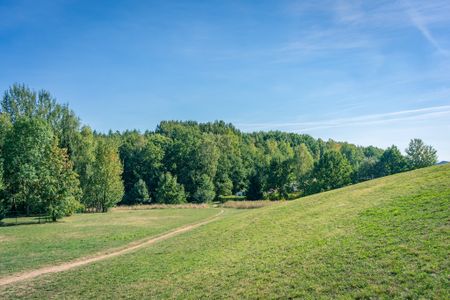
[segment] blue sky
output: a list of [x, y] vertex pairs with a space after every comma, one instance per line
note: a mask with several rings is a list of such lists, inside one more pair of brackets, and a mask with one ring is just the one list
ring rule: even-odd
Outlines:
[[221, 119], [233, 123], [245, 131], [276, 129], [309, 134], [326, 139], [346, 140], [358, 144], [386, 147], [394, 143], [404, 149], [411, 138], [418, 137], [437, 148], [440, 159], [450, 159], [450, 1], [230, 1], [56, 1], [0, 1], [0, 90], [4, 91], [13, 82], [25, 83], [34, 89], [48, 89], [60, 102], [68, 102], [85, 123], [98, 130], [153, 129], [162, 120], [172, 119], [206, 121]]

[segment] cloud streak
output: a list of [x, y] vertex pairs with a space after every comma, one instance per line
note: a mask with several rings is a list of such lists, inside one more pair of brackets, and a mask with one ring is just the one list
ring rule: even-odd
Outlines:
[[259, 130], [279, 130], [281, 129], [296, 132], [304, 132], [316, 130], [343, 127], [351, 127], [367, 125], [385, 124], [394, 122], [428, 120], [450, 115], [450, 105], [445, 105], [443, 106], [438, 106], [411, 110], [407, 110], [378, 114], [374, 114], [356, 117], [342, 118], [312, 122], [297, 122], [275, 123], [244, 123], [238, 124], [236, 125], [246, 131]]
[[408, 3], [408, 7], [407, 12], [410, 19], [412, 23], [424, 37], [431, 45], [437, 49], [439, 53], [446, 55], [446, 56], [449, 55], [449, 51], [443, 48], [434, 37], [427, 26], [422, 16]]

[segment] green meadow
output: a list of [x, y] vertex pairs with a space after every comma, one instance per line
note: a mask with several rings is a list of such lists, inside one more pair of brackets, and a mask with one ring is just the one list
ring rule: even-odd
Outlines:
[[[48, 299], [83, 299], [87, 298], [106, 299], [116, 298], [175, 299], [311, 298], [371, 298], [448, 299], [450, 295], [449, 281], [450, 227], [450, 165], [427, 168], [389, 176], [339, 189], [256, 209], [227, 209], [225, 214], [213, 222], [134, 252], [64, 272], [46, 275], [22, 282], [0, 287], [0, 298], [5, 299], [25, 298]], [[217, 209], [179, 210], [165, 210], [113, 212], [105, 215], [78, 215], [53, 224], [0, 228], [2, 275], [35, 267], [43, 264], [70, 259], [111, 247], [116, 247], [145, 236], [157, 234], [174, 227], [214, 215]], [[45, 243], [59, 244], [59, 251], [45, 250]], [[127, 214], [126, 218], [115, 216]], [[37, 242], [43, 236], [43, 242]]]
[[[183, 225], [195, 222], [217, 214], [218, 209], [162, 209], [158, 210], [117, 210], [104, 214], [78, 214], [65, 218], [57, 223], [33, 224], [0, 227], [0, 276], [2, 276], [79, 258], [95, 254], [99, 252], [123, 246], [137, 240], [160, 234]], [[29, 218], [19, 218], [19, 224], [29, 221], [36, 221]], [[9, 224], [14, 224], [16, 219], [6, 219], [4, 223]]]

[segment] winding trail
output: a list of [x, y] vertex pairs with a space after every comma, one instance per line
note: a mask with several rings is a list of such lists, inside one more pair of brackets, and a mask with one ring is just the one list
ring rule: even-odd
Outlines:
[[129, 253], [153, 244], [170, 238], [180, 234], [194, 229], [207, 224], [216, 220], [219, 216], [223, 214], [224, 210], [222, 209], [219, 213], [200, 222], [180, 227], [168, 232], [152, 238], [138, 242], [139, 243], [134, 242], [125, 247], [112, 252], [95, 255], [96, 256], [82, 258], [74, 261], [61, 264], [60, 265], [44, 267], [30, 271], [0, 278], [0, 286], [3, 286], [37, 277], [45, 274], [61, 272], [103, 260]]

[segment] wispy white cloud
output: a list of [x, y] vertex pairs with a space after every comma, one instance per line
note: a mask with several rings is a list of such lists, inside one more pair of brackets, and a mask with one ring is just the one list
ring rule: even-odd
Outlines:
[[273, 130], [280, 129], [297, 132], [304, 132], [321, 129], [344, 127], [352, 127], [366, 125], [383, 124], [402, 121], [423, 120], [439, 118], [450, 115], [450, 105], [442, 105], [444, 106], [439, 106], [416, 109], [391, 112], [379, 114], [375, 114], [346, 118], [341, 118], [311, 122], [297, 122], [275, 123], [245, 123], [237, 124], [239, 127], [245, 130]]
[[431, 45], [437, 49], [439, 53], [446, 55], [449, 55], [450, 53], [448, 50], [444, 49], [432, 34], [428, 27], [427, 26], [426, 22], [420, 13], [408, 2], [406, 2], [407, 4], [407, 12], [410, 19], [412, 23], [424, 37]]

